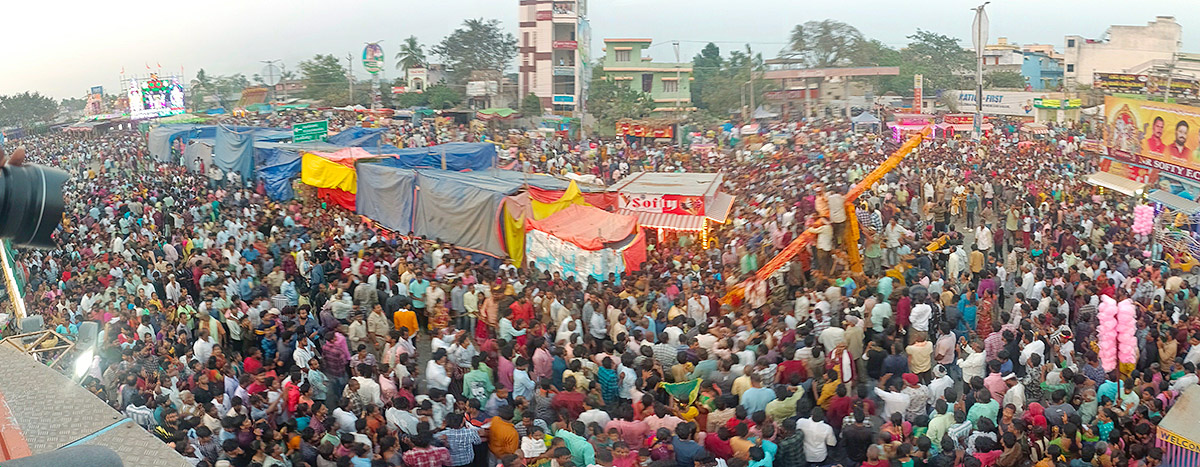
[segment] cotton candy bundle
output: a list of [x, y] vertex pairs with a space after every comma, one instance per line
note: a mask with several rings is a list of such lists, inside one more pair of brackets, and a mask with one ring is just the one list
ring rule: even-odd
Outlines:
[[1153, 208], [1147, 205], [1139, 205], [1134, 208], [1134, 219], [1132, 227], [1133, 234], [1142, 235], [1147, 235], [1151, 233], [1153, 229], [1154, 219], [1154, 215]]
[[1102, 204], [1104, 201], [1104, 197], [1101, 195], [1092, 195], [1092, 202], [1096, 204]]
[[1137, 355], [1138, 346], [1136, 334], [1137, 327], [1136, 314], [1136, 309], [1131, 299], [1125, 299], [1118, 304], [1116, 317], [1117, 321], [1116, 327], [1117, 331], [1118, 353], [1118, 360], [1122, 363], [1136, 363]]
[[1098, 307], [1098, 335], [1099, 355], [1103, 369], [1107, 372], [1116, 369], [1118, 361], [1118, 353], [1117, 348], [1118, 340], [1117, 325], [1118, 303], [1111, 297], [1104, 295]]

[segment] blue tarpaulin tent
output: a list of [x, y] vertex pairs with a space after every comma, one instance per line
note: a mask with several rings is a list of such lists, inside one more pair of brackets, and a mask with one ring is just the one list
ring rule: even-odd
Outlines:
[[379, 146], [385, 129], [377, 128], [352, 127], [341, 132], [328, 137], [327, 142], [331, 144], [348, 147], [358, 147]]
[[263, 181], [265, 186], [267, 195], [274, 201], [287, 201], [294, 198], [294, 192], [291, 181], [301, 173], [301, 151], [306, 150], [311, 151], [332, 152], [338, 150], [339, 146], [318, 142], [296, 143], [285, 143], [263, 142], [254, 143], [254, 155], [257, 178]]
[[495, 145], [490, 143], [477, 143], [455, 142], [428, 147], [406, 148], [402, 149], [391, 146], [386, 146], [377, 150], [369, 147], [363, 148], [374, 154], [391, 154], [397, 157], [385, 159], [379, 163], [388, 166], [398, 168], [443, 168], [443, 159], [445, 163], [444, 169], [454, 171], [473, 170], [477, 171], [492, 168], [497, 154]]

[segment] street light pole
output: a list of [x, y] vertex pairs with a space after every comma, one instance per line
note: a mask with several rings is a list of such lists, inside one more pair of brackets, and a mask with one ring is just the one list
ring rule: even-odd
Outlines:
[[988, 1], [973, 9], [975, 14], [972, 30], [972, 39], [976, 52], [976, 109], [973, 121], [973, 138], [977, 141], [982, 139], [981, 121], [982, 117], [983, 85], [983, 50], [986, 46], [988, 31], [988, 19], [984, 8], [991, 2]]

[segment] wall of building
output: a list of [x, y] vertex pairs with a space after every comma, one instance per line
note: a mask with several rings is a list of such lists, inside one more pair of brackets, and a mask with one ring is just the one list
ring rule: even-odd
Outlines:
[[[616, 80], [619, 84], [640, 91], [646, 92], [645, 81], [649, 75], [649, 94], [655, 102], [656, 109], [673, 110], [679, 107], [690, 108], [692, 67], [690, 63], [653, 62], [642, 56], [643, 51], [652, 43], [649, 39], [640, 39], [623, 41], [608, 39], [605, 43], [605, 51], [603, 63], [605, 76]], [[666, 90], [672, 81], [679, 83], [673, 91]], [[628, 60], [617, 60], [627, 56]]]
[[1109, 28], [1106, 40], [1089, 40], [1077, 35], [1069, 35], [1065, 37], [1064, 68], [1064, 76], [1067, 82], [1083, 85], [1091, 85], [1094, 72], [1123, 72], [1154, 60], [1169, 60], [1178, 52], [1182, 27], [1171, 17], [1160, 16], [1145, 26], [1113, 26]]
[[[520, 0], [519, 12], [517, 93], [522, 97], [531, 93], [539, 97], [545, 109], [552, 109], [558, 113], [572, 114], [576, 112], [583, 101], [586, 89], [584, 82], [588, 75], [585, 63], [589, 56], [589, 35], [586, 19], [586, 2], [574, 0], [545, 1], [539, 0]], [[574, 41], [575, 48], [564, 47], [554, 48], [556, 41]], [[555, 76], [559, 76], [560, 85], [555, 87]], [[560, 77], [570, 76], [569, 81]]]

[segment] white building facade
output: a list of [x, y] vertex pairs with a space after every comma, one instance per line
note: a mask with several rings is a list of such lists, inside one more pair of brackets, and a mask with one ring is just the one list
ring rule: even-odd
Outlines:
[[1064, 78], [1068, 85], [1091, 85], [1094, 73], [1138, 73], [1164, 63], [1172, 62], [1179, 51], [1182, 28], [1172, 16], [1159, 16], [1144, 26], [1132, 26], [1116, 25], [1109, 27], [1103, 39], [1089, 39], [1076, 35], [1065, 36], [1064, 63]]
[[541, 100], [543, 108], [557, 115], [572, 116], [581, 116], [590, 77], [590, 31], [586, 18], [588, 3], [584, 0], [519, 0], [518, 73], [518, 99], [522, 99], [529, 94], [534, 94]]

